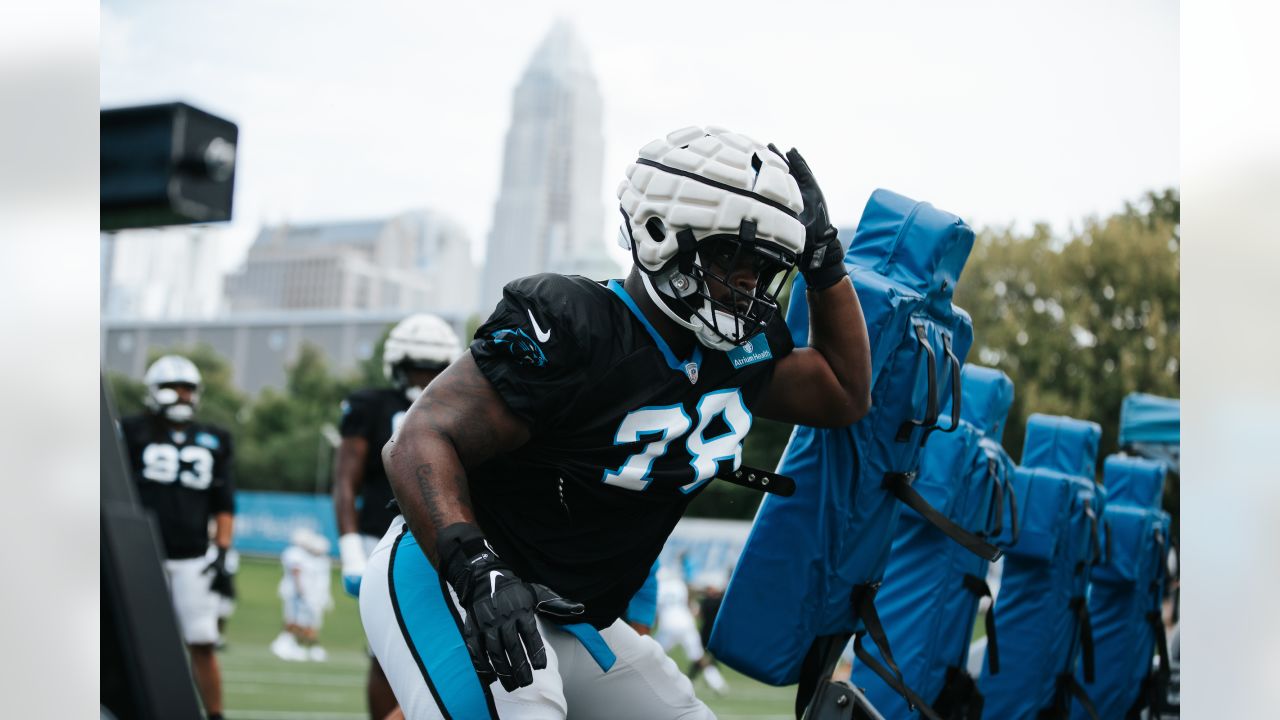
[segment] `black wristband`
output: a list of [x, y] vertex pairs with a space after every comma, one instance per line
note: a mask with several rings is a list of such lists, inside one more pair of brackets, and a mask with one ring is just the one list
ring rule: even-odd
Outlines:
[[441, 572], [460, 597], [464, 597], [469, 594], [472, 576], [471, 567], [474, 561], [488, 562], [497, 561], [497, 556], [488, 545], [480, 528], [473, 523], [459, 522], [451, 525], [437, 532], [437, 555], [439, 559]]
[[[804, 265], [800, 268], [808, 289], [817, 291], [825, 289], [834, 285], [848, 274], [844, 264], [844, 249], [838, 237], [834, 237], [829, 241], [815, 249], [814, 255], [822, 254], [816, 258], [808, 257], [803, 259]], [[813, 259], [818, 260], [814, 267]]]

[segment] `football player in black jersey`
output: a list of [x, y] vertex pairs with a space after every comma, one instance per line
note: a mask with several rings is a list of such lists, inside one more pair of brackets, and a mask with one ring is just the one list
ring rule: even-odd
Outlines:
[[[417, 314], [404, 319], [393, 328], [383, 346], [383, 372], [393, 387], [374, 387], [355, 392], [343, 401], [340, 422], [341, 443], [338, 447], [333, 488], [333, 498], [337, 522], [344, 589], [352, 596], [357, 598], [368, 555], [387, 530], [399, 511], [389, 504], [393, 497], [382, 462], [381, 449], [397, 430], [411, 404], [431, 381], [462, 352], [461, 343], [450, 326], [442, 319], [430, 314]], [[396, 700], [376, 657], [372, 657], [365, 690], [371, 718], [381, 720], [396, 708]], [[363, 500], [357, 511], [356, 496]]]
[[[865, 324], [819, 189], [803, 158], [717, 127], [681, 129], [643, 147], [618, 190], [622, 214], [621, 238], [635, 264], [624, 282], [545, 274], [512, 281], [464, 355], [425, 390], [382, 453], [402, 513], [371, 555], [360, 596], [366, 633], [408, 718], [710, 718], [688, 680], [652, 639], [640, 635], [620, 618], [686, 507], [708, 481], [741, 465], [742, 443], [755, 415], [816, 426], [848, 426], [869, 409], [870, 355]], [[809, 347], [795, 350], [777, 304], [777, 294], [796, 266], [807, 280], [812, 330]]]
[[[154, 362], [145, 373], [147, 413], [122, 419], [121, 426], [141, 503], [153, 513], [160, 527], [166, 558], [165, 569], [176, 614], [189, 652], [196, 681], [208, 717], [212, 720], [222, 719], [222, 698], [220, 672], [214, 649], [218, 638], [219, 595], [230, 598], [234, 592], [226, 558], [232, 539], [234, 500], [231, 471], [232, 443], [227, 430], [194, 421], [201, 384], [200, 372], [190, 360], [176, 355], [165, 355]], [[215, 519], [214, 555], [205, 557], [210, 546], [209, 519]]]

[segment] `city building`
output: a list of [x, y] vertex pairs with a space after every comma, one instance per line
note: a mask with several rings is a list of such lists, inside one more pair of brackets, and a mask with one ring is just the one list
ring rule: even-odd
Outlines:
[[560, 272], [597, 278], [616, 277], [620, 269], [606, 250], [615, 238], [600, 236], [603, 223], [602, 182], [603, 160], [602, 99], [583, 45], [567, 21], [557, 21], [534, 53], [515, 90], [510, 127], [506, 135], [502, 178], [488, 242], [479, 305], [482, 315], [500, 299], [502, 286], [512, 279], [539, 272]]
[[131, 230], [100, 235], [100, 288], [101, 312], [103, 316], [153, 319], [174, 318], [209, 318], [219, 313], [221, 302], [221, 279], [217, 231], [206, 227], [183, 227]]
[[289, 310], [408, 313], [420, 311], [465, 316], [475, 311], [474, 269], [470, 257], [469, 240], [461, 226], [439, 214], [427, 211], [412, 211], [384, 220], [276, 225], [263, 228], [249, 250], [243, 266], [225, 278], [226, 309], [232, 314]]

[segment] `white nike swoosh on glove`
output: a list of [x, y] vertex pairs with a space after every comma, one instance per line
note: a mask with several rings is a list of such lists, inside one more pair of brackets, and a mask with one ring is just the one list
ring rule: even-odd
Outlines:
[[528, 314], [532, 323], [536, 338], [540, 342], [545, 342], [550, 338], [551, 332], [548, 330], [545, 331], [540, 328], [536, 320], [532, 314], [531, 310], [527, 310]]
[[496, 592], [496, 580], [498, 577], [502, 577], [502, 573], [499, 571], [491, 571], [489, 577], [491, 584], [491, 598]]

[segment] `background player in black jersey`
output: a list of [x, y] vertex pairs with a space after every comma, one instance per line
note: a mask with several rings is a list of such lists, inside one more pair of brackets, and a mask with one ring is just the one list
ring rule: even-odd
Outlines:
[[[655, 642], [619, 620], [688, 503], [714, 477], [738, 467], [753, 414], [816, 426], [847, 426], [869, 409], [870, 358], [866, 327], [818, 186], [802, 158], [719, 128], [685, 128], [644, 146], [619, 187], [623, 244], [632, 251], [634, 266], [624, 283], [545, 274], [513, 281], [465, 353], [417, 399], [383, 455], [404, 518], [398, 518], [370, 557], [360, 602], [366, 632], [407, 717], [634, 718], [710, 718], [688, 680]], [[775, 301], [791, 270], [798, 266], [807, 281], [812, 331], [808, 347], [796, 350]]]
[[[218, 638], [219, 595], [229, 598], [234, 594], [226, 557], [232, 540], [234, 501], [231, 471], [232, 444], [230, 435], [224, 429], [194, 421], [201, 383], [200, 372], [190, 360], [176, 355], [165, 355], [154, 362], [145, 373], [147, 413], [123, 419], [121, 425], [141, 503], [154, 513], [159, 525], [166, 555], [165, 568], [172, 600], [189, 653], [198, 689], [210, 720], [222, 719], [222, 698], [220, 672], [214, 649]], [[214, 555], [208, 559], [210, 517], [215, 520]]]
[[[340, 423], [342, 439], [337, 452], [333, 490], [333, 499], [339, 533], [339, 543], [344, 588], [352, 596], [357, 598], [368, 555], [399, 512], [388, 504], [394, 498], [382, 464], [381, 449], [397, 430], [411, 403], [436, 376], [461, 353], [461, 345], [454, 331], [444, 320], [430, 314], [417, 314], [404, 319], [393, 328], [383, 346], [383, 371], [393, 387], [374, 387], [355, 392], [343, 401]], [[371, 658], [366, 690], [368, 707], [372, 718], [380, 720], [396, 709], [396, 699], [375, 656]], [[360, 510], [356, 508], [356, 497], [363, 498]]]

